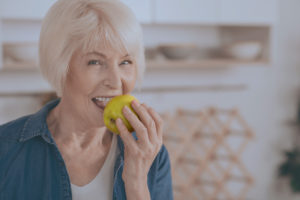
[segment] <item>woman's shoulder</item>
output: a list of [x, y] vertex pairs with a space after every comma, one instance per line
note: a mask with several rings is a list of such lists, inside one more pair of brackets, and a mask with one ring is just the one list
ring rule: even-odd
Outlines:
[[3, 139], [7, 139], [18, 140], [20, 137], [22, 131], [27, 121], [30, 117], [32, 115], [25, 115], [27, 116], [23, 116], [11, 121], [5, 123], [1, 125], [0, 126], [0, 138]]

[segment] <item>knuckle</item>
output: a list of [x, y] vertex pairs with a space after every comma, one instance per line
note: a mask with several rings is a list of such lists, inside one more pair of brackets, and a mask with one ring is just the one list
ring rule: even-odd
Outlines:
[[160, 123], [159, 121], [158, 129], [159, 127], [159, 131], [163, 132], [164, 126], [164, 122], [162, 120]]
[[143, 126], [140, 128], [140, 130], [141, 132], [146, 133], [147, 133], [147, 128]]
[[158, 139], [155, 144], [156, 144], [156, 146], [158, 149], [161, 145], [162, 146], [163, 143], [161, 139]]
[[143, 103], [140, 105], [144, 108], [147, 108], [147, 105], [144, 103]]
[[149, 147], [147, 147], [146, 149], [145, 147], [144, 153], [145, 151], [145, 156], [149, 157], [149, 156], [153, 155], [154, 151], [153, 148]]
[[158, 115], [158, 123], [161, 125], [165, 124], [164, 123], [163, 119]]
[[138, 104], [140, 105], [137, 105], [138, 110], [143, 110], [144, 106], [143, 108], [143, 104]]
[[120, 127], [120, 131], [125, 133], [129, 132], [128, 131], [125, 125], [123, 123]]
[[134, 114], [131, 112], [127, 112], [126, 115], [125, 115], [128, 120], [131, 120], [132, 119]]
[[154, 121], [153, 120], [149, 120], [147, 124], [148, 127], [151, 128], [155, 128], [156, 126]]

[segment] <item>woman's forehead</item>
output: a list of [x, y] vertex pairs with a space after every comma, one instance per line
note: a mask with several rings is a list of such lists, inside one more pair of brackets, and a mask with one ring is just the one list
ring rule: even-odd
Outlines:
[[92, 55], [94, 55], [99, 56], [104, 58], [108, 58], [112, 56], [110, 55], [117, 55], [121, 57], [130, 57], [131, 55], [129, 53], [125, 52], [119, 52], [112, 49], [113, 50], [106, 51], [102, 51], [96, 50], [90, 51], [84, 54], [87, 56]]
[[90, 54], [94, 52], [105, 55], [111, 52], [120, 54], [125, 55], [125, 54], [129, 54], [128, 49], [124, 45], [117, 42], [103, 41], [93, 40], [95, 41], [89, 41], [89, 43], [83, 46], [83, 49], [82, 49], [85, 54]]

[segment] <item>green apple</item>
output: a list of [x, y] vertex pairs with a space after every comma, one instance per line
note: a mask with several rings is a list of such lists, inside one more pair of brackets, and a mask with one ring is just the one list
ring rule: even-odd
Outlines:
[[134, 100], [137, 100], [134, 96], [126, 94], [127, 95], [123, 95], [117, 96], [113, 98], [109, 101], [105, 107], [103, 115], [104, 122], [106, 126], [110, 131], [114, 133], [119, 134], [119, 133], [118, 129], [116, 125], [116, 120], [117, 118], [121, 118], [123, 122], [129, 131], [132, 132], [135, 130], [133, 128], [123, 114], [122, 110], [124, 106], [128, 106], [133, 112], [136, 116], [137, 115], [131, 106], [131, 102]]

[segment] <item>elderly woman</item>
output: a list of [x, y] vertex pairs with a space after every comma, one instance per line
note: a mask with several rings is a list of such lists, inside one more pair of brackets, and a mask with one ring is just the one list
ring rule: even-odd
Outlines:
[[7, 200], [57, 200], [80, 199], [84, 200], [133, 199], [146, 199], [164, 200], [173, 199], [169, 157], [167, 151], [162, 142], [162, 121], [159, 115], [151, 108], [136, 101], [132, 101], [132, 106], [138, 117], [125, 107], [122, 112], [134, 128], [135, 132], [131, 134], [121, 120], [117, 120], [117, 126], [120, 131], [119, 135], [110, 132], [105, 126], [103, 120], [103, 111], [108, 100], [112, 97], [132, 92], [137, 81], [142, 79], [145, 63], [144, 59], [141, 28], [131, 11], [123, 4], [116, 0], [58, 0], [50, 9], [43, 22], [39, 42], [39, 53], [41, 72], [53, 87], [59, 98], [50, 102], [38, 112], [29, 116], [25, 116], [0, 126], [0, 200]]

